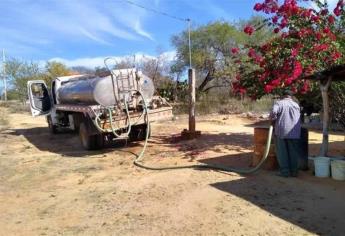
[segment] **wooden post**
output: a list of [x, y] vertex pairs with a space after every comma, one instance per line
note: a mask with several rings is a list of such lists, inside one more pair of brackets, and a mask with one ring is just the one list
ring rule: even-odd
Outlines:
[[329, 93], [328, 95], [330, 85], [333, 77], [329, 77], [323, 81], [320, 81], [320, 86], [323, 104], [323, 136], [322, 143], [319, 155], [322, 156], [327, 156], [329, 143], [329, 131], [328, 133], [330, 118], [329, 112], [330, 114], [329, 107]]
[[188, 70], [189, 86], [189, 132], [194, 133], [196, 129], [195, 124], [195, 105], [196, 101], [195, 86], [195, 71], [194, 69], [190, 69]]
[[181, 134], [183, 138], [188, 139], [192, 139], [196, 138], [201, 135], [201, 131], [196, 131], [196, 116], [195, 112], [196, 98], [196, 92], [195, 83], [196, 85], [195, 71], [194, 69], [190, 69], [188, 70], [189, 94], [189, 123], [188, 130], [184, 129]]

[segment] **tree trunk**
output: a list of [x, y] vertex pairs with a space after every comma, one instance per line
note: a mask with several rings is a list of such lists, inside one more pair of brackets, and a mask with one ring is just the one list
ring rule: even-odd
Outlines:
[[200, 92], [203, 92], [204, 90], [204, 89], [208, 83], [214, 79], [213, 75], [214, 71], [214, 69], [210, 70], [209, 70], [205, 78], [198, 88], [197, 90]]
[[323, 135], [322, 144], [319, 155], [322, 156], [327, 156], [329, 143], [329, 136], [328, 131], [329, 127], [330, 115], [329, 102], [329, 98], [328, 93], [332, 78], [328, 77], [327, 79], [323, 80], [320, 81], [320, 86], [323, 104]]

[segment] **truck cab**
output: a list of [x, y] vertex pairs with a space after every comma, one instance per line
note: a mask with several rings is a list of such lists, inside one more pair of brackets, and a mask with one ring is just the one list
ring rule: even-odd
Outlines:
[[59, 100], [57, 98], [57, 92], [61, 85], [71, 80], [72, 79], [76, 79], [86, 75], [72, 75], [70, 76], [64, 76], [58, 77], [53, 80], [51, 84], [50, 92], [44, 80], [38, 80], [28, 81], [27, 86], [29, 100], [30, 104], [30, 108], [32, 116], [34, 117], [42, 115], [49, 115], [54, 109], [56, 104], [59, 104]]

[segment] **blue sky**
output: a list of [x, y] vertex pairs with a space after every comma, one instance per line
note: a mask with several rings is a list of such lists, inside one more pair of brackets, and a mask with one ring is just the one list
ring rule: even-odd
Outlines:
[[[97, 66], [105, 56], [123, 56], [136, 54], [155, 55], [159, 52], [167, 52], [168, 55], [172, 55], [174, 49], [170, 42], [171, 36], [180, 32], [188, 26], [183, 22], [178, 21], [129, 4], [124, 0], [8, 0], [0, 0], [1, 13], [0, 22], [0, 48], [4, 48], [8, 56], [17, 57], [28, 60], [41, 61], [57, 59], [73, 66], [78, 64], [88, 66]], [[198, 25], [221, 19], [231, 21], [248, 18], [254, 13], [253, 6], [256, 1], [252, 0], [132, 0], [138, 4], [159, 10], [181, 18], [191, 18], [194, 24]]]

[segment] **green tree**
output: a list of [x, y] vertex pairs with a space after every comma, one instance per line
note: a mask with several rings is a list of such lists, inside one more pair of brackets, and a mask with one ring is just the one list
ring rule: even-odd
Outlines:
[[13, 89], [12, 92], [17, 95], [13, 96], [21, 100], [24, 104], [27, 99], [27, 81], [40, 79], [42, 78], [42, 74], [40, 72], [38, 64], [33, 62], [22, 61], [18, 59], [12, 58], [11, 59], [7, 61], [5, 65], [7, 74], [9, 76], [11, 87], [12, 85]]
[[45, 64], [45, 69], [44, 80], [49, 87], [53, 79], [57, 78], [55, 77], [63, 76], [72, 75], [73, 73], [67, 66], [62, 63], [54, 61], [50, 61]]
[[[261, 24], [260, 29], [258, 34], [252, 38], [245, 37], [242, 28], [249, 22], [255, 24], [262, 22], [262, 18], [258, 17], [253, 17], [248, 21], [242, 21], [238, 23], [232, 24], [222, 21], [218, 21], [197, 27], [191, 30], [191, 37], [192, 43], [191, 47], [192, 55], [192, 66], [197, 70], [198, 92], [205, 92], [212, 88], [219, 87], [226, 87], [231, 85], [231, 78], [233, 78], [235, 73], [234, 62], [238, 59], [233, 56], [231, 48], [236, 49], [236, 53], [240, 53], [244, 45], [250, 42], [255, 42], [257, 45], [268, 40], [274, 34], [266, 29], [270, 27]], [[177, 58], [171, 69], [173, 73], [177, 74], [189, 67], [188, 31], [184, 31], [179, 34], [172, 37], [172, 43], [175, 47], [177, 52]]]

